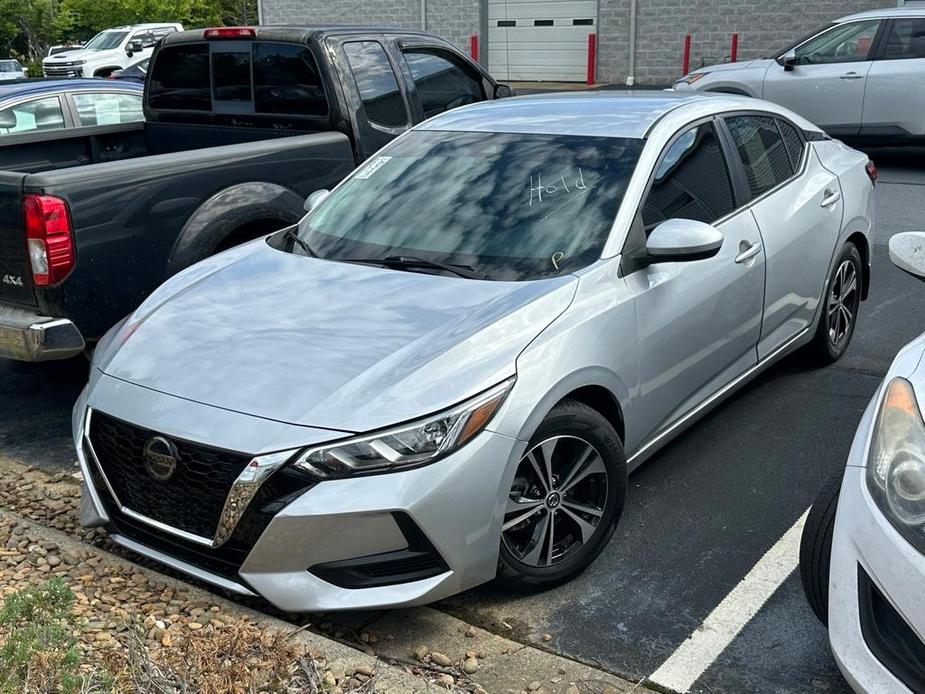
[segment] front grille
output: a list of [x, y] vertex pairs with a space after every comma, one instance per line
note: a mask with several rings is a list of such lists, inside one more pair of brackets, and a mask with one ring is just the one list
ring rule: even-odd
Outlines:
[[214, 535], [227, 496], [233, 483], [251, 460], [249, 455], [233, 453], [174, 439], [179, 456], [176, 471], [168, 481], [157, 481], [146, 470], [143, 452], [146, 442], [157, 433], [95, 411], [91, 418], [90, 439], [101, 468], [121, 504], [126, 508], [175, 528], [206, 538]]
[[48, 65], [43, 66], [43, 72], [46, 77], [65, 77], [78, 76], [82, 74], [82, 66], [75, 64], [57, 64], [52, 66]]
[[[90, 469], [91, 480], [111, 521], [110, 530], [144, 545], [204, 570], [240, 582], [238, 571], [254, 545], [271, 521], [282, 508], [315, 485], [317, 481], [306, 473], [296, 468], [289, 467], [281, 468], [264, 482], [243, 514], [231, 538], [219, 547], [209, 547], [190, 541], [156, 528], [120, 512], [97, 468], [91, 464]], [[98, 417], [100, 413], [94, 413], [93, 418]]]

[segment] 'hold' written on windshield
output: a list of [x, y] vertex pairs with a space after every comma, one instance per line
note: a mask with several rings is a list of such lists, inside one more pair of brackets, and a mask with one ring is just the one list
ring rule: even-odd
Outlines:
[[535, 203], [541, 203], [546, 199], [556, 196], [561, 197], [562, 193], [569, 194], [575, 191], [586, 191], [589, 187], [584, 183], [583, 172], [579, 166], [573, 171], [564, 170], [557, 175], [544, 180], [541, 171], [530, 175], [530, 186], [529, 207]]

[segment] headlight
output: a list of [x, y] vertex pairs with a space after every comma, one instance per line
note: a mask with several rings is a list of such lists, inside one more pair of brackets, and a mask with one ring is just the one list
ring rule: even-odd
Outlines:
[[293, 464], [323, 478], [329, 478], [398, 470], [429, 464], [459, 449], [485, 427], [500, 406], [515, 381], [511, 378], [481, 394], [451, 409], [424, 419], [377, 433], [307, 449]]
[[925, 552], [925, 425], [911, 384], [903, 378], [894, 378], [888, 385], [875, 423], [868, 460], [867, 479], [869, 490], [879, 507], [897, 530], [919, 550]]
[[696, 82], [704, 77], [709, 73], [705, 72], [695, 72], [687, 75], [676, 81], [686, 83], [690, 85]]

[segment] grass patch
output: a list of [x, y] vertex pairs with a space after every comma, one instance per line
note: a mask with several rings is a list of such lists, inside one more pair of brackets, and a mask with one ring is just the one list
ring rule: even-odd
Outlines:
[[7, 596], [0, 611], [0, 694], [16, 694], [32, 692], [60, 692], [67, 694], [112, 691], [112, 684], [108, 674], [93, 672], [82, 666], [82, 654], [78, 647], [75, 635], [74, 594], [62, 580], [54, 578], [39, 585], [27, 587]]

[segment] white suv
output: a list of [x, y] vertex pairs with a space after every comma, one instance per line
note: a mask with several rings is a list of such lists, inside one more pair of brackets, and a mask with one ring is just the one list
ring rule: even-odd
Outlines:
[[113, 72], [150, 55], [157, 41], [168, 34], [184, 30], [180, 23], [166, 23], [164, 24], [144, 24], [118, 27], [102, 31], [81, 47], [55, 54], [43, 59], [43, 72], [46, 77], [107, 77]]
[[674, 88], [679, 91], [705, 91], [743, 94], [775, 102], [798, 113], [834, 136], [849, 141], [865, 141], [881, 144], [915, 144], [925, 142], [925, 7], [874, 10], [844, 17], [769, 58], [717, 65], [697, 69], [676, 82]]

